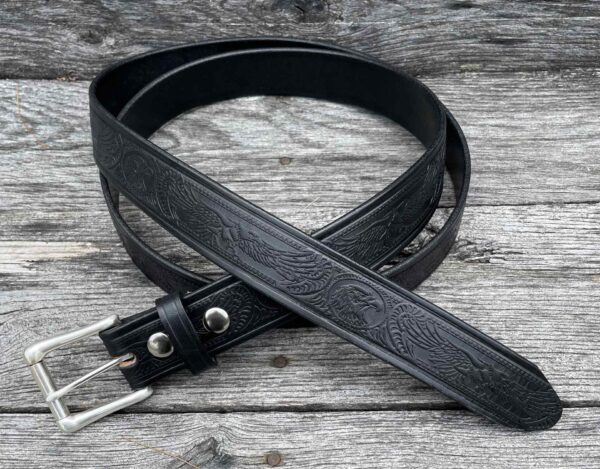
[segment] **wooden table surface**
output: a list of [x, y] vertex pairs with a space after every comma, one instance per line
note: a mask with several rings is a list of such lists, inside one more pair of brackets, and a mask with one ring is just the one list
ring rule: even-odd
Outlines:
[[[174, 1], [6, 1], [0, 4], [0, 467], [195, 467], [208, 468], [283, 467], [406, 468], [429, 467], [600, 467], [600, 30], [600, 1], [483, 1], [287, 0], [178, 2]], [[219, 367], [194, 377], [182, 371], [156, 384], [153, 398], [73, 435], [60, 435], [22, 359], [23, 347], [46, 336], [114, 314], [126, 316], [150, 307], [161, 292], [134, 267], [117, 238], [102, 200], [89, 132], [87, 87], [95, 72], [119, 58], [158, 47], [211, 38], [252, 35], [284, 35], [331, 41], [370, 53], [419, 77], [437, 93], [463, 126], [473, 157], [472, 187], [458, 241], [443, 265], [418, 289], [418, 293], [496, 338], [538, 364], [555, 387], [565, 406], [562, 420], [551, 430], [526, 434], [503, 428], [464, 410], [443, 395], [318, 328], [271, 331], [222, 355]], [[414, 138], [387, 120], [355, 108], [305, 99], [253, 97], [222, 103], [187, 114], [157, 132], [154, 141], [223, 184], [308, 233], [339, 216], [387, 185], [405, 170], [422, 150]], [[125, 215], [150, 244], [187, 266], [217, 277], [220, 271], [170, 237], [130, 205]], [[59, 383], [65, 383], [106, 359], [98, 339], [56, 353], [48, 363]], [[70, 408], [80, 410], [127, 391], [124, 379], [112, 371], [68, 396]], [[440, 226], [454, 201], [447, 194], [427, 231], [411, 248], [422, 245]]]

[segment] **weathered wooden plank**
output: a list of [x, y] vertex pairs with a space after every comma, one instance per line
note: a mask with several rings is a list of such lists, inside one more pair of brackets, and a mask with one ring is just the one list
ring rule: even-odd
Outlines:
[[[319, 329], [274, 330], [221, 356], [220, 367], [195, 378], [181, 372], [159, 383], [153, 399], [71, 437], [58, 434], [20, 357], [24, 345], [49, 334], [115, 313], [125, 316], [148, 306], [160, 293], [134, 268], [119, 245], [102, 205], [89, 141], [86, 84], [0, 80], [0, 201], [0, 413], [0, 467], [263, 467], [276, 464], [292, 467], [600, 467], [600, 377], [600, 255], [597, 248], [600, 240], [600, 164], [595, 157], [600, 139], [598, 2], [444, 2], [269, 0], [192, 3], [176, 9], [169, 2], [61, 1], [7, 1], [0, 4], [0, 77], [89, 78], [103, 65], [131, 53], [207, 37], [265, 34], [281, 34], [330, 40], [374, 54], [425, 78], [463, 124], [475, 159], [472, 195], [459, 241], [445, 264], [419, 289], [420, 293], [518, 350], [541, 366], [563, 399], [568, 408], [554, 430], [532, 434], [515, 433], [460, 410], [452, 402], [413, 379]], [[420, 145], [388, 121], [345, 107], [296, 99], [252, 98], [222, 104], [190, 114], [164, 128], [154, 140], [241, 194], [308, 232], [337, 217], [387, 184], [419, 155]], [[170, 257], [214, 276], [219, 272], [173, 240], [130, 207], [126, 215], [141, 232]], [[49, 364], [61, 384], [99, 363], [104, 353], [97, 340], [54, 355]], [[75, 411], [128, 390], [113, 372], [67, 398]], [[573, 68], [578, 70], [514, 74], [506, 71]], [[447, 211], [440, 211], [429, 228], [434, 233]]]
[[101, 467], [236, 468], [269, 467], [274, 466], [304, 468], [340, 467], [349, 468], [491, 468], [598, 468], [600, 459], [600, 409], [569, 409], [555, 428], [549, 431], [530, 433], [515, 432], [484, 422], [481, 418], [457, 411], [302, 413], [180, 414], [144, 414], [114, 416], [95, 424], [93, 428], [71, 435], [60, 435], [48, 415], [8, 414], [0, 415], [3, 437], [0, 441], [0, 466], [15, 468], [30, 468], [33, 460], [37, 466], [91, 468]]
[[[597, 71], [489, 76], [484, 74], [428, 80], [464, 124], [474, 156], [474, 205], [467, 211], [462, 235], [452, 255], [420, 293], [519, 350], [541, 365], [569, 405], [598, 403], [599, 336], [598, 309], [599, 258], [598, 253], [600, 207], [597, 201], [600, 173], [595, 153], [598, 143], [598, 72]], [[42, 409], [38, 394], [23, 367], [19, 353], [27, 343], [72, 324], [80, 325], [114, 311], [125, 316], [148, 306], [159, 293], [133, 266], [118, 243], [101, 200], [88, 137], [86, 85], [79, 83], [0, 81], [0, 123], [6, 136], [0, 144], [3, 161], [0, 174], [3, 208], [0, 216], [1, 358], [3, 409]], [[253, 98], [225, 103], [187, 115], [162, 130], [156, 141], [248, 198], [294, 224], [309, 231], [345, 212], [393, 180], [419, 153], [419, 145], [386, 120], [324, 102], [317, 107], [303, 100]], [[274, 332], [224, 355], [221, 367], [194, 379], [182, 373], [160, 385], [158, 394], [141, 409], [167, 411], [174, 408], [186, 410], [299, 408], [365, 409], [449, 406], [447, 399], [322, 331]], [[204, 272], [217, 272], [131, 210], [127, 212], [137, 228], [166, 254]], [[59, 379], [65, 382], [82, 363], [96, 363], [99, 346], [75, 359], [63, 356], [55, 361]], [[93, 389], [72, 396], [76, 407], [100, 400], [117, 385], [113, 377], [105, 377]], [[271, 365], [277, 355], [287, 356], [289, 365], [279, 370]], [[488, 204], [529, 204], [543, 202], [547, 205], [505, 207]], [[441, 213], [432, 229], [441, 223]]]
[[[458, 244], [438, 271], [418, 291], [425, 297], [494, 336], [537, 363], [547, 375], [567, 405], [577, 406], [600, 403], [600, 253], [598, 249], [600, 204], [569, 204], [560, 206], [469, 207]], [[411, 378], [324, 331], [323, 330], [274, 331], [223, 354], [219, 367], [195, 377], [183, 372], [159, 383], [157, 395], [138, 408], [146, 410], [169, 410], [344, 409], [382, 409], [447, 407], [451, 401]], [[149, 307], [160, 294], [131, 264], [109, 229], [107, 215], [96, 212], [95, 233], [89, 241], [84, 234], [78, 241], [17, 241], [14, 234], [0, 240], [0, 266], [4, 291], [0, 307], [2, 321], [0, 339], [1, 411], [43, 409], [39, 394], [20, 358], [24, 346], [46, 335], [114, 313], [124, 316]], [[104, 355], [101, 344], [76, 346], [73, 355], [60, 354], [53, 362], [59, 382], [66, 382], [84, 370], [97, 365]], [[77, 408], [126, 390], [124, 383], [113, 374], [101, 378], [90, 387], [74, 393], [70, 400]], [[272, 362], [278, 356], [286, 357], [288, 365], [278, 369]]]
[[223, 2], [191, 2], [180, 8], [160, 1], [132, 2], [75, 1], [67, 0], [44, 2], [24, 0], [2, 2], [0, 9], [0, 57], [3, 78], [90, 78], [103, 66], [119, 58], [153, 48], [209, 38], [240, 36], [280, 35], [332, 41], [372, 53], [417, 74], [435, 74], [474, 70], [484, 71], [558, 69], [598, 65], [600, 38], [597, 27], [600, 8], [597, 2], [540, 1], [528, 2], [447, 1], [433, 0], [418, 2], [376, 0], [372, 1], [268, 0], [257, 2], [234, 0]]
[[[344, 213], [382, 188], [408, 167], [420, 153], [420, 145], [398, 126], [382, 118], [345, 106], [292, 98], [246, 98], [199, 109], [167, 125], [155, 138], [158, 143], [242, 195], [304, 229], [314, 229], [324, 222]], [[600, 71], [564, 73], [453, 76], [426, 80], [461, 121], [468, 138], [473, 158], [473, 174], [469, 204], [506, 204], [597, 201], [600, 185], [600, 161], [595, 157], [600, 140], [600, 93]], [[48, 204], [55, 202], [59, 211], [66, 200], [84, 197], [97, 197], [97, 180], [91, 156], [86, 89], [86, 84], [31, 81], [2, 81], [0, 85], [0, 124], [4, 130], [0, 150], [7, 153], [6, 162], [0, 169], [3, 179], [3, 208], [20, 210], [25, 197], [30, 204], [35, 200]], [[23, 236], [31, 230], [23, 226]]]

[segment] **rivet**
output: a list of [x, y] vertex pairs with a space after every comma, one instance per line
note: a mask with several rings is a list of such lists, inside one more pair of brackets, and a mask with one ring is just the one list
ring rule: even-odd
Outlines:
[[282, 461], [282, 457], [281, 454], [275, 451], [274, 451], [267, 453], [265, 458], [268, 465], [274, 467], [280, 465]]
[[172, 344], [168, 335], [162, 332], [157, 332], [150, 336], [147, 342], [147, 347], [150, 353], [154, 356], [160, 358], [164, 358], [170, 356], [174, 350]]
[[216, 307], [212, 307], [207, 310], [204, 315], [203, 321], [206, 328], [211, 332], [219, 334], [225, 332], [229, 327], [230, 323], [230, 319], [228, 313], [224, 309]]
[[272, 361], [272, 366], [276, 368], [284, 368], [288, 363], [288, 359], [284, 356], [279, 355], [281, 356], [276, 356]]
[[280, 164], [286, 166], [284, 165], [289, 165], [291, 162], [292, 161], [291, 158], [287, 157], [281, 157], [279, 160], [279, 162]]

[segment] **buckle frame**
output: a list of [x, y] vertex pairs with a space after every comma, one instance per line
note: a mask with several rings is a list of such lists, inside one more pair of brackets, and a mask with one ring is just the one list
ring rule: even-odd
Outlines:
[[53, 414], [61, 431], [69, 433], [74, 432], [106, 416], [144, 400], [152, 395], [153, 389], [149, 386], [133, 392], [103, 405], [77, 413], [71, 414], [68, 408], [62, 399], [67, 393], [87, 382], [99, 374], [135, 357], [131, 353], [116, 357], [92, 371], [59, 389], [56, 388], [50, 372], [43, 361], [47, 354], [59, 348], [87, 338], [119, 324], [120, 320], [116, 314], [104, 319], [79, 329], [54, 336], [36, 343], [28, 347], [24, 353], [25, 360], [44, 397], [45, 401]]

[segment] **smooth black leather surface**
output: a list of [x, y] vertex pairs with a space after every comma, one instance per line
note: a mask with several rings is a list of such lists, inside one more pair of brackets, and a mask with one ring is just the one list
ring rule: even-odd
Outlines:
[[[181, 293], [187, 319], [179, 322], [178, 336], [190, 331], [199, 342], [200, 362], [262, 332], [301, 317], [332, 332], [427, 383], [476, 412], [504, 425], [529, 430], [551, 427], [561, 416], [560, 399], [536, 365], [410, 291], [435, 270], [448, 252], [456, 236], [468, 190], [470, 166], [467, 144], [457, 122], [436, 97], [422, 83], [367, 56], [336, 47], [312, 42], [268, 38], [215, 41], [172, 48], [135, 57], [110, 67], [97, 77], [90, 88], [91, 121], [95, 160], [100, 170], [102, 186], [113, 222], [130, 256], [152, 281], [167, 291]], [[310, 237], [231, 192], [148, 141], [148, 137], [170, 119], [194, 107], [248, 95], [303, 96], [356, 105], [387, 116], [413, 133], [427, 149], [413, 166], [379, 194]], [[153, 308], [125, 319], [121, 325], [100, 334], [110, 354], [117, 355], [129, 352], [136, 354], [136, 365], [121, 370], [134, 389], [181, 368], [202, 368], [182, 344], [174, 343], [176, 353], [166, 359], [150, 356], [145, 343], [152, 333], [169, 329], [169, 319]], [[167, 230], [231, 274], [213, 283], [164, 259], [135, 235], [119, 214], [119, 194], [123, 194]], [[424, 227], [438, 205], [445, 167], [450, 174], [457, 200], [455, 209], [436, 237], [416, 254], [381, 275], [373, 271], [403, 249]], [[231, 327], [220, 335], [204, 335], [202, 314], [213, 305], [227, 310], [231, 318]]]
[[159, 318], [172, 344], [178, 355], [192, 373], [197, 374], [211, 366], [216, 365], [216, 360], [206, 350], [201, 340], [199, 335], [193, 325], [181, 300], [180, 295], [176, 293], [173, 293], [156, 300], [156, 307]]

